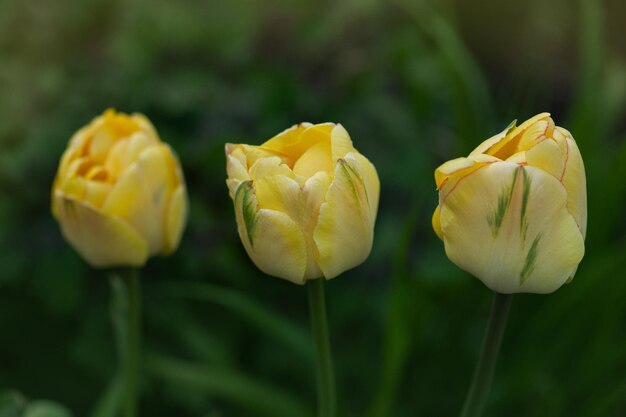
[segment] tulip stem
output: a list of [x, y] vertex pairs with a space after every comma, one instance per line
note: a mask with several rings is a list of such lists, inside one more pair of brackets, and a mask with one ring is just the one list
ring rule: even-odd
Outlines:
[[461, 417], [479, 417], [481, 414], [489, 393], [494, 372], [495, 365], [503, 336], [511, 303], [512, 295], [506, 294], [495, 293], [485, 336], [483, 342], [480, 357], [473, 378], [472, 382], [461, 413]]
[[138, 380], [139, 372], [141, 333], [140, 335], [141, 321], [141, 301], [139, 275], [137, 268], [131, 268], [128, 273], [127, 279], [128, 299], [127, 333], [126, 348], [125, 379], [125, 417], [137, 417]]
[[336, 417], [336, 398], [334, 374], [329, 337], [324, 289], [325, 279], [320, 277], [319, 279], [309, 280], [307, 284], [312, 331], [315, 345], [317, 372], [318, 394], [318, 417]]

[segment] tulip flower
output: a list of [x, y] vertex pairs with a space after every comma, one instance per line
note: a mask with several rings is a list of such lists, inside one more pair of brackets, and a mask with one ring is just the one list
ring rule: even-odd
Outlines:
[[228, 187], [234, 203], [239, 235], [246, 251], [258, 268], [268, 274], [300, 284], [307, 283], [312, 331], [315, 342], [318, 388], [318, 417], [336, 417], [335, 386], [325, 306], [324, 281], [362, 263], [371, 251], [380, 187], [375, 167], [354, 148], [347, 131], [340, 125], [329, 123], [315, 125], [303, 123], [286, 130], [259, 146], [236, 144], [226, 144]]
[[90, 264], [95, 267], [126, 266], [141, 266], [145, 264], [149, 256], [172, 253], [178, 246], [187, 217], [187, 199], [185, 183], [179, 162], [169, 146], [161, 141], [149, 120], [141, 114], [128, 115], [109, 110], [75, 133], [62, 157], [52, 190], [52, 210], [61, 227], [63, 235], [73, 248]]
[[433, 227], [439, 237], [444, 241], [446, 253], [450, 260], [479, 279], [494, 291], [507, 294], [523, 292], [538, 293], [551, 293], [572, 279], [583, 256], [587, 220], [585, 171], [580, 152], [572, 136], [566, 129], [556, 126], [548, 113], [542, 113], [516, 127], [512, 126], [482, 143], [467, 157], [454, 159], [443, 164], [435, 172], [436, 185], [439, 191], [439, 204], [433, 216]]
[[[124, 364], [124, 416], [131, 417], [137, 416], [137, 393], [140, 357], [140, 288], [137, 267], [144, 265], [149, 257], [158, 254], [168, 255], [177, 249], [186, 221], [187, 213], [187, 197], [185, 184], [180, 164], [171, 149], [161, 141], [149, 120], [141, 114], [128, 115], [109, 110], [75, 133], [61, 159], [52, 192], [52, 212], [60, 224], [63, 235], [73, 248], [93, 267], [128, 266], [126, 294], [119, 299], [120, 316], [126, 316], [126, 328]], [[115, 294], [119, 294], [117, 277], [112, 282]]]
[[475, 276], [496, 293], [477, 366], [460, 417], [480, 417], [488, 395], [511, 303], [512, 293], [551, 293], [572, 279], [583, 256], [587, 221], [585, 172], [582, 158], [575, 141], [567, 130], [556, 126], [548, 113], [541, 113], [516, 127], [514, 122], [502, 132], [483, 142], [467, 157], [454, 159], [443, 164], [435, 172], [435, 179], [439, 194], [439, 204], [433, 215], [432, 221], [434, 230], [444, 243], [447, 256], [457, 265]]
[[371, 251], [379, 193], [379, 180], [374, 166], [354, 148], [348, 133], [342, 126], [329, 123], [315, 125], [303, 123], [286, 130], [259, 146], [236, 144], [226, 144], [228, 187], [234, 203], [239, 235], [248, 254], [257, 267], [268, 274], [301, 284], [308, 280], [322, 277], [329, 279], [362, 263]]

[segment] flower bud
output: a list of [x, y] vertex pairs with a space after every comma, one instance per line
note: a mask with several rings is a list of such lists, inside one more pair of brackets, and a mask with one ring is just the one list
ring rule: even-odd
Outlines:
[[52, 210], [66, 240], [93, 267], [130, 266], [143, 266], [149, 257], [158, 254], [168, 255], [177, 248], [186, 222], [187, 212], [187, 195], [182, 171], [179, 163], [169, 146], [161, 142], [153, 126], [145, 116], [138, 114], [128, 115], [109, 110], [75, 133], [61, 159], [52, 191]]
[[439, 194], [439, 204], [433, 216], [433, 228], [444, 242], [446, 253], [450, 260], [479, 279], [492, 290], [502, 293], [551, 293], [572, 279], [583, 256], [587, 221], [586, 184], [584, 165], [576, 143], [568, 131], [555, 125], [548, 113], [542, 113], [515, 127], [510, 127], [479, 145], [468, 157], [455, 159], [442, 164], [435, 172], [435, 179]]
[[340, 125], [329, 123], [315, 125], [303, 123], [286, 130], [259, 146], [236, 144], [226, 144], [228, 187], [234, 205], [240, 238], [250, 258], [265, 273], [301, 284], [307, 280], [322, 277], [329, 279], [362, 263], [371, 251], [379, 194], [379, 180], [374, 166], [354, 148], [347, 131]]

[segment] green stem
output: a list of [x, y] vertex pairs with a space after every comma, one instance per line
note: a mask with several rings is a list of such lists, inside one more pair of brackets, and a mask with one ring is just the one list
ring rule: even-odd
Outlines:
[[307, 282], [311, 322], [312, 329], [315, 345], [317, 372], [318, 394], [318, 417], [336, 417], [336, 400], [335, 383], [331, 352], [328, 329], [324, 290], [325, 278], [310, 280]]
[[138, 378], [139, 374], [141, 332], [141, 301], [139, 277], [137, 268], [131, 268], [128, 274], [127, 280], [128, 298], [127, 334], [126, 347], [125, 380], [125, 417], [137, 417]]
[[479, 417], [481, 413], [488, 396], [494, 372], [495, 365], [503, 336], [511, 303], [512, 295], [506, 294], [495, 293], [486, 333], [483, 342], [481, 353], [463, 409], [461, 413], [461, 417]]

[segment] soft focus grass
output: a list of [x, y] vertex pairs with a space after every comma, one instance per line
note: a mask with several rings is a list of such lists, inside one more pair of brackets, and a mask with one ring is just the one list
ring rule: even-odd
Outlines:
[[190, 1], [5, 1], [0, 3], [0, 398], [0, 408], [48, 407], [49, 415], [111, 417], [120, 393], [115, 337], [123, 295], [110, 287], [112, 271], [91, 271], [64, 242], [49, 212], [49, 192], [58, 160], [71, 134], [107, 107], [146, 113], [181, 157], [190, 191], [190, 222], [179, 251], [170, 258], [152, 260], [143, 272], [145, 347], [142, 414], [153, 416], [312, 416], [315, 394], [305, 289], [258, 273], [240, 246], [225, 183], [224, 142], [259, 143], [294, 123], [336, 121], [346, 126], [359, 150], [376, 164], [383, 185], [374, 249], [366, 263], [328, 285], [329, 309], [342, 416], [449, 416], [459, 412], [476, 360], [491, 297], [489, 290], [449, 262], [429, 223], [437, 199], [431, 171], [441, 162], [463, 154], [510, 123], [549, 110], [558, 124], [571, 130], [583, 153], [588, 172], [589, 226], [586, 256], [573, 283], [550, 296], [516, 295], [486, 416], [555, 417], [620, 416], [626, 414], [626, 279], [626, 223], [623, 216], [626, 205], [626, 48], [622, 34], [626, 10], [620, 2], [530, 0], [513, 7], [493, 0], [428, 2], [353, 0], [322, 6], [320, 2]]

